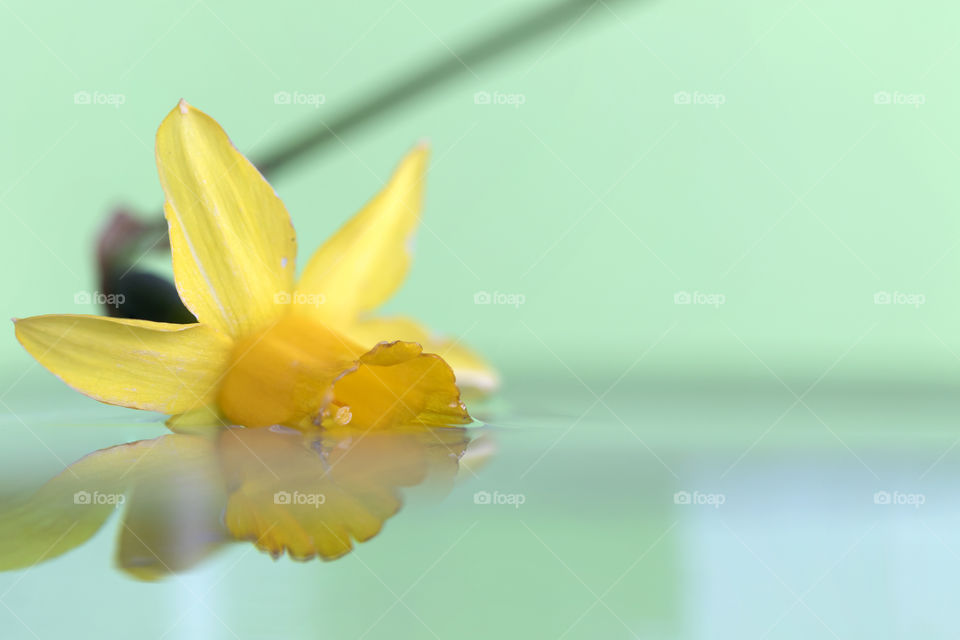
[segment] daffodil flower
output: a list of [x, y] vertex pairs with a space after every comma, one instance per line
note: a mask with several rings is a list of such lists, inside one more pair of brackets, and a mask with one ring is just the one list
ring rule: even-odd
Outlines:
[[47, 315], [15, 320], [16, 337], [34, 358], [72, 387], [105, 403], [170, 414], [169, 427], [182, 431], [213, 422], [258, 427], [280, 424], [303, 429], [329, 424], [376, 430], [402, 424], [448, 425], [469, 423], [449, 361], [461, 385], [489, 390], [496, 385], [496, 374], [478, 357], [455, 342], [432, 340], [428, 332], [409, 319], [369, 319], [366, 314], [386, 300], [402, 282], [409, 267], [408, 240], [418, 222], [428, 150], [421, 145], [407, 155], [383, 190], [313, 255], [299, 281], [295, 281], [296, 236], [283, 203], [259, 172], [231, 143], [219, 124], [182, 100], [163, 121], [156, 136], [156, 159], [164, 194], [175, 281], [180, 297], [199, 322], [183, 325], [82, 315]]

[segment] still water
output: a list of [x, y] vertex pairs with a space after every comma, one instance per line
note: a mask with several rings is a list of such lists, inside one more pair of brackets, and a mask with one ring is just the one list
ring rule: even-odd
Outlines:
[[[957, 402], [948, 389], [868, 386], [824, 382], [804, 396], [807, 383], [625, 380], [604, 396], [605, 384], [540, 377], [535, 383], [518, 381], [489, 405], [471, 407], [484, 426], [470, 430], [463, 463], [434, 488], [397, 489], [405, 502], [376, 535], [339, 559], [302, 561], [272, 557], [247, 541], [226, 544], [188, 570], [154, 581], [138, 580], [116, 567], [125, 506], [117, 507], [89, 541], [58, 557], [0, 575], [0, 638], [391, 638], [955, 638], [960, 631], [957, 580], [960, 569]], [[5, 496], [24, 495], [91, 450], [165, 434], [157, 417], [98, 405], [39, 375], [30, 375], [5, 400], [11, 410], [0, 417], [0, 452]], [[4, 546], [29, 545], [6, 527]]]

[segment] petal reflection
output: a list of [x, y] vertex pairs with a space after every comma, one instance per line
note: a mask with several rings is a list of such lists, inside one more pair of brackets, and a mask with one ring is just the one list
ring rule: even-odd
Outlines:
[[423, 483], [428, 479], [451, 483], [459, 460], [469, 440], [466, 430], [458, 428], [419, 428], [400, 431], [370, 431], [343, 428], [325, 431], [318, 437], [305, 437], [302, 433], [282, 430], [230, 430], [222, 433], [220, 445], [225, 476], [231, 489], [225, 516], [226, 526], [235, 538], [252, 540], [260, 548], [277, 557], [285, 552], [294, 558], [303, 560], [318, 556], [328, 560], [342, 556], [353, 548], [353, 541], [363, 542], [377, 535], [386, 520], [400, 509], [402, 502], [399, 489]]
[[153, 580], [191, 568], [230, 542], [249, 541], [275, 557], [285, 553], [298, 560], [338, 558], [377, 534], [403, 504], [402, 489], [424, 484], [445, 494], [453, 485], [472, 434], [465, 428], [412, 426], [401, 429], [375, 430], [344, 427], [307, 433], [278, 427], [259, 429], [230, 428], [208, 435], [172, 434], [95, 451], [73, 464], [30, 495], [0, 500], [0, 571], [24, 568], [56, 557], [88, 541], [117, 509], [123, 511], [115, 560], [121, 569], [136, 579]]

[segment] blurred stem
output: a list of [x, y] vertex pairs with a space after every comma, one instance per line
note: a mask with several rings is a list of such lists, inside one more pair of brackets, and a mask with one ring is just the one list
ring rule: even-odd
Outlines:
[[[322, 149], [346, 134], [410, 103], [416, 98], [491, 61], [566, 27], [558, 38], [562, 37], [576, 25], [617, 4], [637, 4], [639, 0], [564, 0], [535, 10], [515, 21], [495, 29], [460, 48], [459, 52], [431, 58], [408, 75], [374, 90], [328, 122], [320, 121], [254, 163], [265, 176], [272, 175], [312, 152]], [[165, 221], [161, 212], [139, 226], [135, 233], [127, 230], [104, 251], [105, 241], [118, 222], [113, 219], [101, 235], [98, 252], [101, 285], [118, 287], [117, 291], [103, 290], [107, 293], [123, 292], [138, 299], [148, 299], [150, 292], [132, 291], [122, 285], [126, 279], [143, 276], [144, 272], [124, 258], [134, 253], [131, 248], [147, 245], [154, 250], [169, 250]], [[120, 305], [105, 308], [112, 315], [145, 319], [159, 319], [155, 317], [144, 317], [145, 311]], [[185, 308], [171, 310], [169, 317], [184, 317]], [[157, 297], [166, 300], [172, 299], [169, 291], [157, 291]]]
[[491, 32], [464, 47], [457, 53], [453, 52], [432, 59], [409, 75], [383, 87], [360, 100], [328, 123], [323, 121], [255, 163], [264, 174], [271, 174], [307, 154], [330, 143], [361, 125], [374, 120], [389, 111], [398, 109], [423, 94], [455, 78], [471, 72], [472, 67], [478, 67], [568, 25], [568, 29], [587, 18], [598, 5], [623, 3], [630, 0], [566, 0], [537, 10], [514, 22]]

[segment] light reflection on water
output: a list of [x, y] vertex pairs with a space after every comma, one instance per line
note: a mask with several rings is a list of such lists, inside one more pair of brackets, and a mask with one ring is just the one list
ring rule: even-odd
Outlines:
[[[766, 388], [650, 388], [609, 395], [600, 406], [586, 390], [540, 388], [513, 392], [496, 412], [474, 411], [489, 422], [497, 453], [476, 474], [460, 472], [449, 496], [425, 500], [413, 496], [380, 534], [334, 562], [275, 560], [248, 545], [233, 545], [187, 573], [144, 586], [110, 567], [120, 531], [116, 516], [83, 547], [30, 569], [0, 575], [2, 637], [47, 637], [100, 637], [134, 629], [148, 637], [298, 638], [459, 637], [643, 637], [666, 638], [954, 637], [958, 596], [953, 577], [960, 568], [955, 434], [953, 398], [936, 390], [893, 393], [827, 386], [790, 411], [791, 396]], [[52, 455], [33, 441], [7, 439], [8, 455], [25, 451], [37, 459]], [[63, 430], [48, 424], [36, 430], [62, 456], [70, 448], [57, 440]], [[97, 633], [77, 634], [77, 620], [94, 620]], [[156, 425], [134, 427], [112, 424], [107, 429], [156, 430]], [[91, 426], [92, 439], [102, 438], [104, 429]]]

